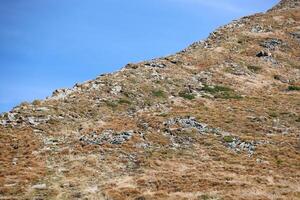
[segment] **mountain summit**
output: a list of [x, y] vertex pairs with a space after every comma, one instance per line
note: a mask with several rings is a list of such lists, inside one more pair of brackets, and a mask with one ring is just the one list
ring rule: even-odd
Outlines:
[[128, 64], [121, 70], [114, 73], [101, 75], [92, 80], [76, 85], [72, 88], [56, 90], [51, 97], [29, 103], [25, 102], [0, 116], [0, 199], [61, 199], [150, 200], [155, 199], [160, 200], [257, 199], [300, 199], [300, 5], [299, 0], [284, 0], [269, 11], [242, 18], [217, 29], [204, 41], [196, 42], [180, 52], [173, 55], [139, 63]]

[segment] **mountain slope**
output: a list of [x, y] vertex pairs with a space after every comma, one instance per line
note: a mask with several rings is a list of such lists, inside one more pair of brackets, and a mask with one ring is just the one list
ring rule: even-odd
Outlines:
[[197, 42], [177, 54], [149, 61], [127, 65], [119, 72], [101, 75], [95, 79], [81, 84], [77, 84], [71, 89], [61, 89], [45, 100], [37, 100], [32, 103], [24, 103], [0, 117], [0, 199], [177, 199], [300, 199], [300, 140], [300, 6], [298, 0], [284, 0], [266, 13], [262, 13], [242, 18], [216, 30], [204, 41]]

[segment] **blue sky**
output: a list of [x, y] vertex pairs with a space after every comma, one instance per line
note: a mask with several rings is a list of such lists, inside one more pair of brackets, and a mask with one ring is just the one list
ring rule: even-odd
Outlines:
[[8, 111], [13, 107], [24, 101], [31, 101], [35, 99], [41, 99], [51, 95], [52, 91], [58, 88], [71, 87], [76, 83], [91, 79], [102, 73], [116, 71], [126, 64], [171, 54], [184, 48], [188, 45], [201, 39], [205, 39], [211, 31], [218, 27], [243, 16], [265, 11], [279, 1], [277, 0], [195, 0], [132, 0], [128, 1], [120, 0], [0, 0], [0, 112]]

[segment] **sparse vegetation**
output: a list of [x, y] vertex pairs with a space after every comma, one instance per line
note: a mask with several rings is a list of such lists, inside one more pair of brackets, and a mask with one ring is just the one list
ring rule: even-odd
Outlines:
[[288, 90], [291, 91], [300, 91], [300, 86], [290, 85], [292, 86], [288, 86]]
[[107, 106], [112, 108], [115, 109], [118, 105], [116, 102], [112, 101], [105, 101], [105, 102]]
[[248, 69], [254, 73], [258, 73], [263, 69], [259, 66], [251, 65], [246, 67], [248, 68]]
[[155, 97], [161, 98], [165, 98], [166, 96], [165, 92], [162, 90], [154, 90], [153, 92], [152, 90], [152, 95]]
[[37, 106], [41, 105], [41, 101], [39, 100], [35, 100], [31, 103], [36, 106]]
[[214, 86], [204, 85], [205, 86], [201, 89], [204, 91], [213, 95], [214, 95], [215, 98], [230, 99], [238, 99], [242, 98], [241, 96], [237, 94], [234, 90], [228, 87], [219, 85]]
[[231, 136], [224, 136], [223, 138], [224, 142], [229, 143], [233, 142], [233, 137]]
[[[275, 20], [278, 13], [264, 14], [235, 21], [229, 26], [221, 27], [208, 41], [196, 43], [188, 49], [172, 56], [168, 59], [160, 58], [146, 62], [152, 64], [147, 66], [142, 62], [113, 73], [101, 76], [70, 89], [58, 90], [54, 99], [41, 100], [41, 106], [34, 106], [30, 103], [23, 107], [17, 106], [12, 111], [0, 114], [0, 196], [4, 199], [144, 199], [188, 199], [197, 200], [246, 199], [298, 199], [299, 193], [295, 189], [300, 180], [298, 173], [300, 165], [299, 158], [300, 93], [287, 91], [296, 91], [300, 84], [297, 70], [288, 65], [287, 59], [299, 64], [295, 56], [299, 51], [297, 40], [289, 40], [289, 31], [295, 30], [295, 25], [299, 20], [297, 9], [293, 9], [291, 13], [284, 10], [278, 14], [284, 18]], [[271, 51], [269, 56], [258, 58], [254, 56], [263, 49], [259, 43], [270, 35], [284, 39], [288, 47]], [[37, 184], [43, 185], [42, 190], [32, 188]], [[284, 23], [288, 18], [293, 18], [295, 23]], [[225, 69], [230, 69], [232, 73], [225, 73]]]
[[123, 99], [119, 99], [118, 102], [120, 104], [126, 104], [130, 105], [131, 103], [132, 102], [127, 99], [121, 98]]
[[270, 112], [268, 113], [270, 117], [275, 118], [279, 117], [278, 113], [276, 112]]
[[184, 92], [180, 92], [179, 95], [181, 97], [186, 99], [191, 100], [195, 99], [195, 95], [191, 94], [187, 92], [183, 91]]
[[205, 86], [201, 89], [204, 91], [209, 93], [214, 94], [221, 92], [227, 92], [232, 91], [232, 89], [225, 86], [222, 86], [218, 85], [214, 86], [204, 85]]

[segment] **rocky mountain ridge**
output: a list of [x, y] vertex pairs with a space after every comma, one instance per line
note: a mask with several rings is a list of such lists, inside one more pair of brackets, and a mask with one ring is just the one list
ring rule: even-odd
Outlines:
[[284, 0], [267, 12], [245, 17], [217, 29], [204, 41], [200, 41], [173, 55], [139, 63], [128, 64], [121, 70], [114, 73], [101, 75], [94, 79], [81, 84], [76, 84], [73, 88], [56, 90], [50, 98], [29, 103], [23, 103], [0, 117], [0, 175], [0, 199], [177, 199], [300, 199], [300, 139], [300, 6], [298, 0]]

